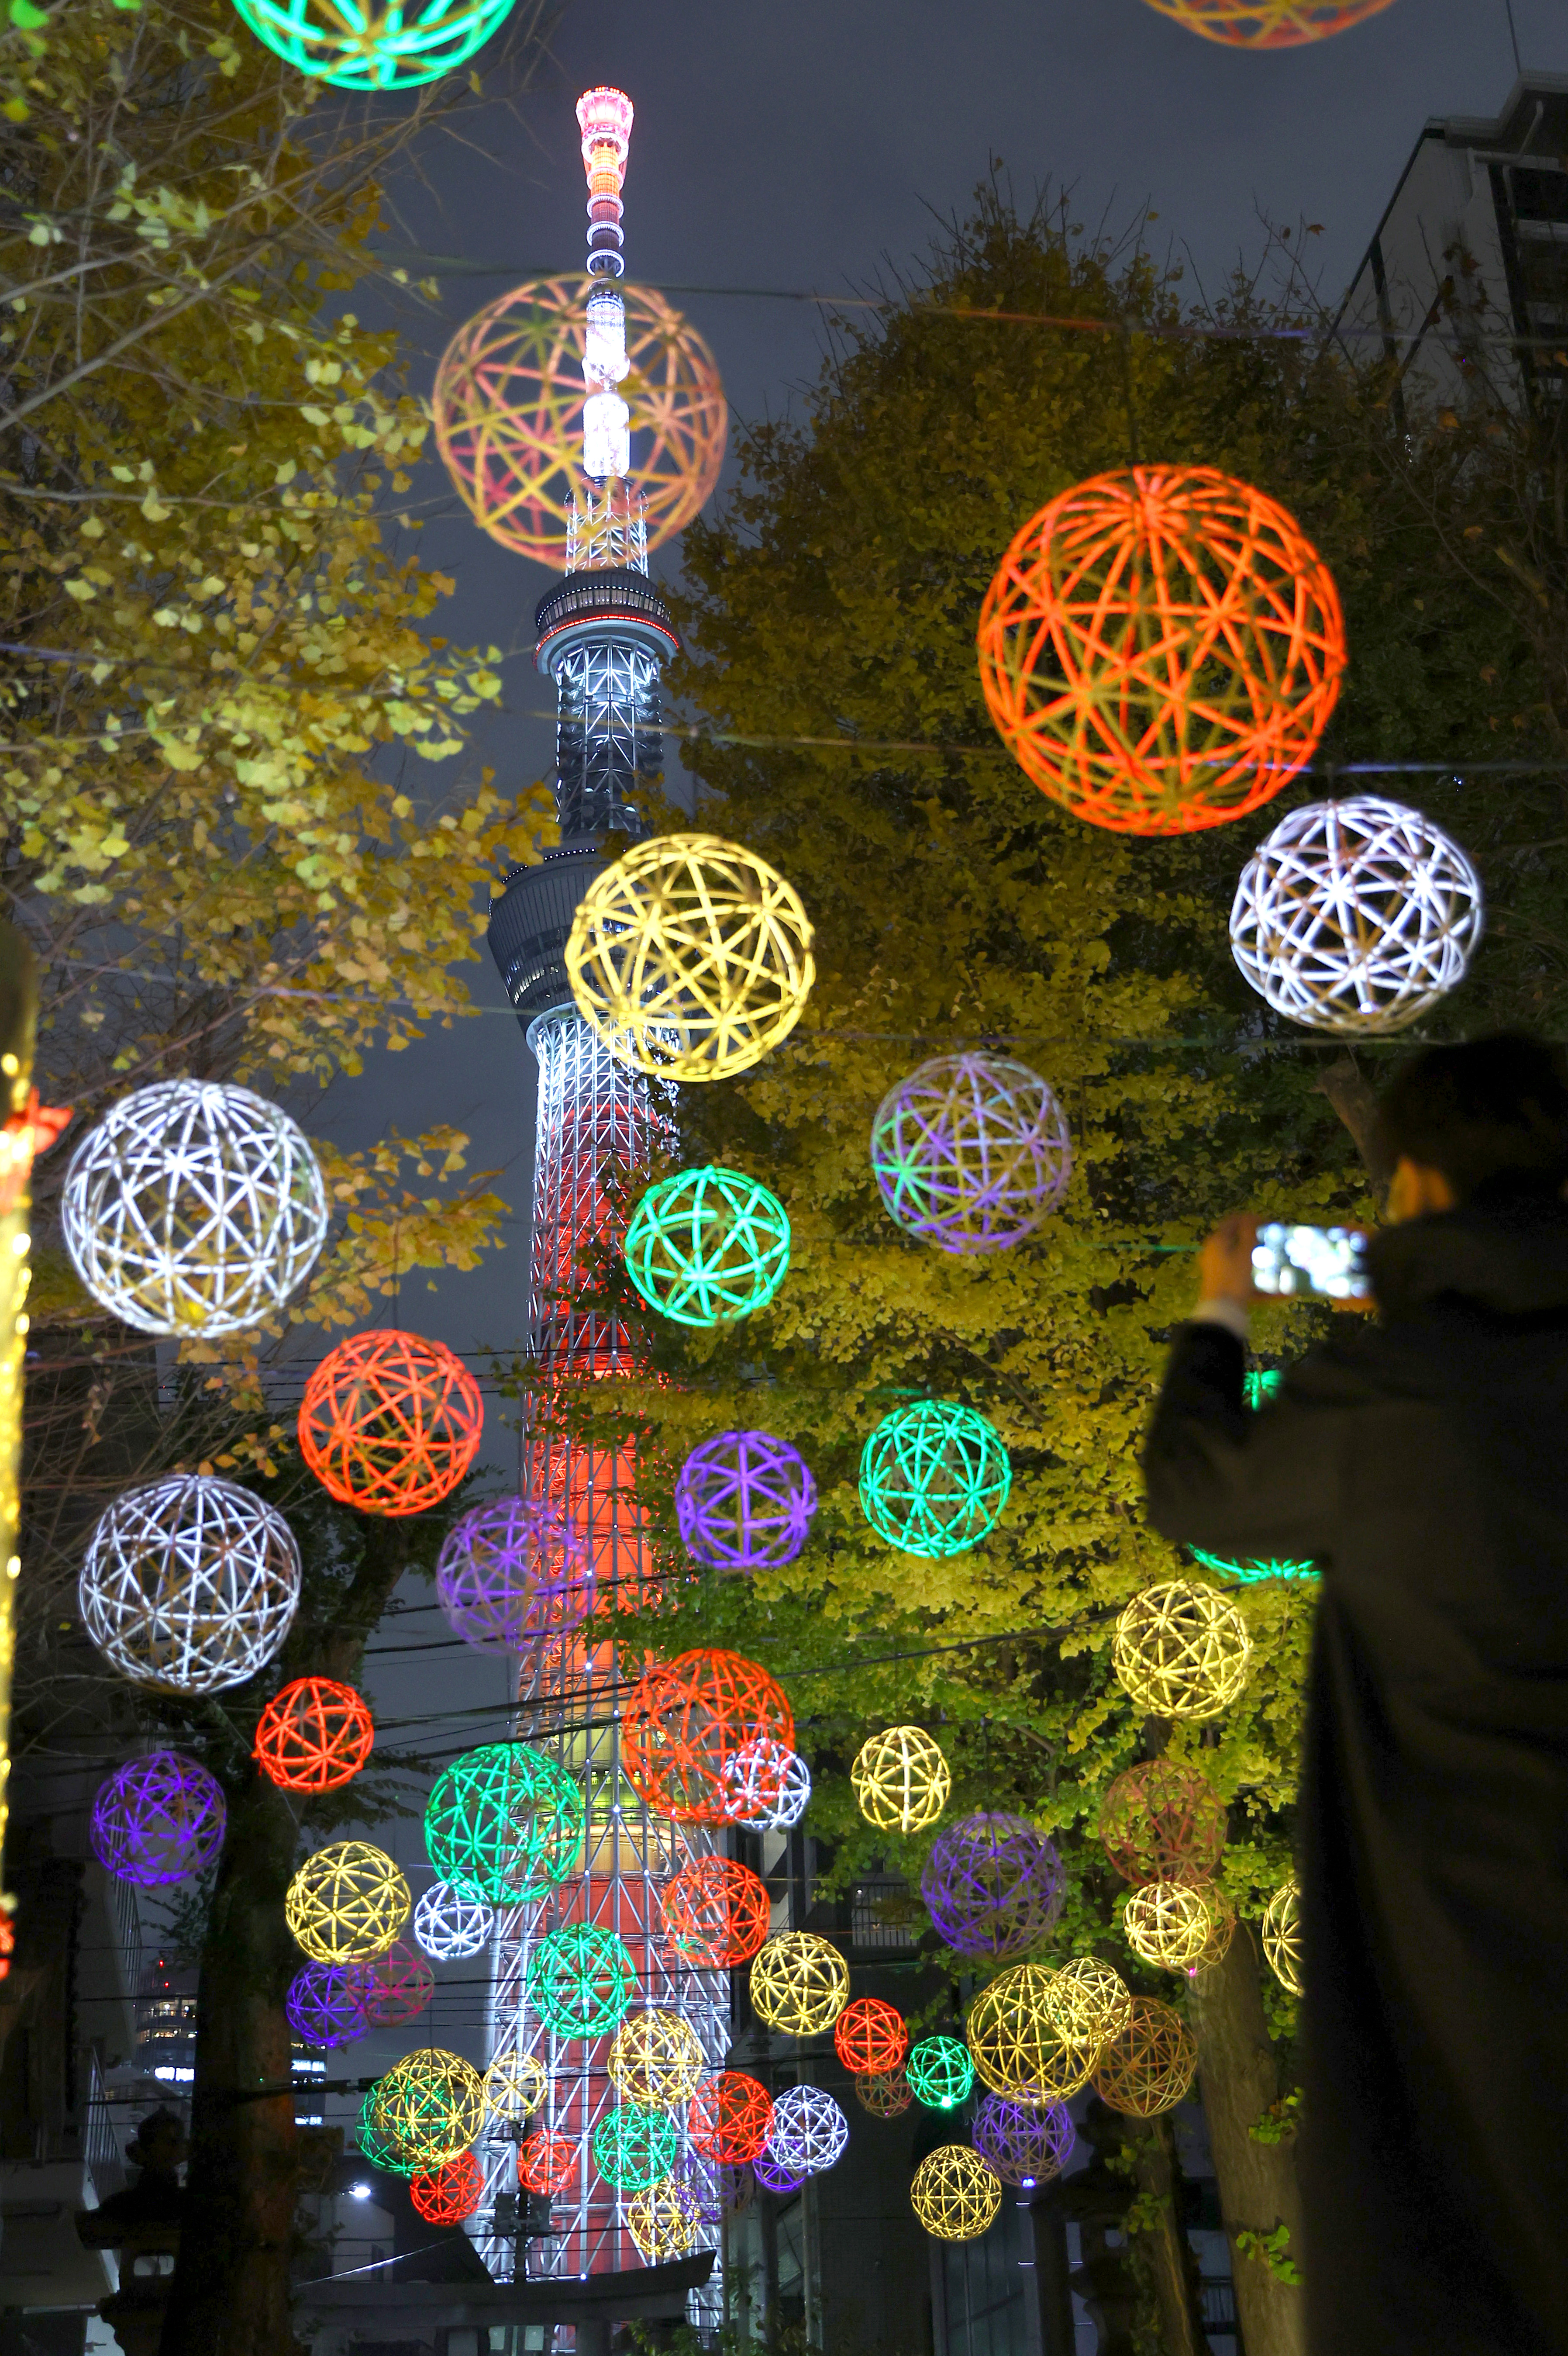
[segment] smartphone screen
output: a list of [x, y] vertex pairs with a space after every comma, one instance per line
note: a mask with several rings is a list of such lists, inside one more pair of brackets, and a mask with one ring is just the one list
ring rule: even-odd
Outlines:
[[1344, 1227], [1321, 1228], [1309, 1226], [1270, 1223], [1260, 1227], [1252, 1256], [1254, 1285], [1260, 1292], [1288, 1296], [1308, 1291], [1329, 1299], [1360, 1299], [1368, 1296], [1371, 1287], [1360, 1262], [1366, 1238], [1360, 1231]]

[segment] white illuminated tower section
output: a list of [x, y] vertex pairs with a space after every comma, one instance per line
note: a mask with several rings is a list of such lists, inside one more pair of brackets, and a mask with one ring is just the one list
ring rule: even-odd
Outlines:
[[[538, 866], [514, 869], [492, 913], [487, 940], [539, 1067], [529, 1286], [534, 1416], [528, 1446], [527, 1485], [564, 1503], [593, 1549], [601, 1602], [648, 1600], [657, 1582], [636, 1502], [631, 1451], [566, 1440], [559, 1409], [566, 1393], [643, 1368], [638, 1336], [596, 1298], [593, 1250], [617, 1239], [670, 1098], [608, 1053], [571, 1004], [562, 955], [577, 903], [605, 865], [604, 837], [645, 832], [630, 799], [635, 785], [661, 770], [661, 670], [679, 644], [668, 613], [647, 576], [643, 505], [625, 479], [631, 462], [623, 302], [621, 198], [634, 108], [623, 92], [598, 88], [578, 102], [590, 202], [583, 485], [570, 515], [566, 576], [539, 605], [537, 665], [558, 692], [557, 794], [562, 841]], [[726, 1976], [693, 1969], [664, 1941], [657, 1890], [681, 1862], [715, 1846], [709, 1833], [650, 1815], [621, 1774], [617, 1659], [588, 1633], [522, 1662], [517, 1733], [549, 1747], [583, 1780], [588, 1827], [583, 1869], [538, 1905], [510, 1911], [499, 1925], [491, 2011], [492, 2052], [532, 2051], [550, 2073], [549, 2106], [535, 2124], [570, 2139], [577, 2162], [571, 2182], [550, 2201], [550, 2233], [479, 2239], [493, 2273], [510, 2276], [517, 2251], [529, 2276], [577, 2276], [643, 2264], [624, 2225], [624, 2197], [596, 2172], [592, 2129], [618, 2098], [605, 2071], [610, 2041], [561, 2038], [541, 2020], [528, 1997], [528, 1958], [538, 1939], [565, 1923], [592, 1921], [625, 1939], [639, 1974], [635, 2005], [684, 2012], [718, 2067], [731, 2040]], [[515, 2158], [506, 2145], [489, 2146], [490, 2198], [516, 2190]], [[687, 2147], [679, 2168], [709, 2204], [713, 2171]]]

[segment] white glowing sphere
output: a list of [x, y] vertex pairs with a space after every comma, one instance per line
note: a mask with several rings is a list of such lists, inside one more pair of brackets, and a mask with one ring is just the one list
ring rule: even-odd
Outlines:
[[759, 1833], [790, 1828], [801, 1819], [811, 1796], [812, 1778], [805, 1758], [765, 1736], [750, 1740], [724, 1760], [721, 1771], [730, 1820]]
[[209, 1475], [175, 1475], [121, 1494], [100, 1518], [87, 1548], [79, 1580], [79, 1605], [90, 1637], [117, 1670], [137, 1685], [187, 1694], [207, 1694], [243, 1683], [265, 1665], [281, 1648], [299, 1604], [302, 1570], [299, 1550], [287, 1523], [270, 1505], [244, 1488]]
[[413, 1910], [413, 1933], [419, 1946], [434, 1961], [454, 1960], [476, 1954], [488, 1944], [494, 1929], [495, 1912], [489, 1902], [459, 1884], [438, 1881], [421, 1894]]
[[313, 1266], [325, 1238], [328, 1213], [321, 1170], [303, 1131], [285, 1111], [245, 1088], [176, 1079], [141, 1088], [115, 1104], [78, 1148], [67, 1173], [60, 1209], [66, 1246], [83, 1284], [104, 1307], [135, 1329], [163, 1336], [215, 1336], [252, 1328], [284, 1305]]
[[845, 2114], [830, 2094], [816, 2086], [802, 2084], [786, 2088], [775, 2096], [773, 2120], [764, 2148], [790, 2172], [800, 2177], [820, 2173], [836, 2165], [848, 2145], [848, 2125]]

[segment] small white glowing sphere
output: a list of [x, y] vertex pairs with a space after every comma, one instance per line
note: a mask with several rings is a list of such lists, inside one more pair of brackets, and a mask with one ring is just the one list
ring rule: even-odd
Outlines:
[[1380, 1034], [1400, 1031], [1426, 1012], [1463, 979], [1484, 922], [1482, 886], [1469, 858], [1445, 832], [1418, 811], [1371, 795], [1306, 806], [1289, 814], [1262, 843], [1242, 873], [1229, 922], [1233, 958], [1247, 981], [1275, 1010], [1304, 1026], [1347, 1034]]
[[136, 1685], [187, 1694], [206, 1694], [243, 1683], [260, 1671], [280, 1650], [298, 1607], [303, 1572], [298, 1547], [288, 1524], [270, 1505], [244, 1488], [209, 1475], [175, 1475], [123, 1493], [105, 1511], [92, 1533], [79, 1578], [79, 1604], [89, 1635], [115, 1668]]
[[782, 2090], [774, 2098], [773, 2116], [764, 2149], [798, 2178], [818, 2174], [834, 2166], [846, 2151], [848, 2139], [848, 2122], [838, 2104], [824, 2090], [805, 2083]]
[[490, 1903], [460, 1884], [438, 1881], [421, 1894], [413, 1911], [413, 1934], [420, 1947], [435, 1962], [469, 1957], [480, 1952], [491, 1939], [496, 1914]]
[[801, 1820], [812, 1794], [811, 1770], [803, 1757], [767, 1737], [758, 1737], [742, 1745], [724, 1761], [721, 1772], [731, 1821], [748, 1829], [762, 1832], [788, 1829]]

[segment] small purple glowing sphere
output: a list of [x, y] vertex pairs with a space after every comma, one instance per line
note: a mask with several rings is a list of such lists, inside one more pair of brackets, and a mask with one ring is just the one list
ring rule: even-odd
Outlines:
[[974, 2147], [1007, 2185], [1026, 2189], [1048, 2181], [1061, 2172], [1072, 2153], [1075, 2138], [1074, 2124], [1065, 2104], [1054, 2101], [1039, 2109], [990, 2093], [982, 2099], [971, 2129]]
[[979, 1812], [955, 1820], [935, 1840], [921, 1879], [921, 1892], [941, 1939], [961, 1954], [997, 1960], [1023, 1955], [1043, 1940], [1061, 1912], [1066, 1890], [1061, 1860], [1052, 1843], [1024, 1819], [1002, 1813]]
[[688, 1455], [677, 1480], [675, 1497], [680, 1535], [691, 1557], [709, 1569], [749, 1573], [788, 1564], [804, 1547], [817, 1502], [816, 1483], [800, 1454], [792, 1445], [763, 1431], [730, 1431], [701, 1444]]
[[806, 2171], [796, 2173], [764, 2148], [751, 2164], [755, 2182], [770, 2192], [784, 2195], [798, 2190], [805, 2180]]
[[436, 1567], [438, 1601], [454, 1633], [477, 1649], [524, 1654], [539, 1640], [580, 1626], [592, 1612], [597, 1596], [592, 1553], [568, 1516], [547, 1501], [514, 1495], [487, 1501], [465, 1513], [453, 1526], [443, 1546]]
[[1047, 1082], [1013, 1058], [970, 1053], [931, 1059], [901, 1080], [882, 1099], [872, 1124], [869, 1156], [880, 1195], [890, 1215], [910, 1233], [953, 1254], [965, 1255], [1008, 1248], [1032, 1233], [1064, 1200], [1072, 1177], [1072, 1140], [1061, 1107]]
[[111, 1875], [144, 1888], [159, 1887], [202, 1872], [220, 1853], [226, 1828], [226, 1805], [220, 1785], [202, 1765], [179, 1752], [160, 1751], [123, 1765], [100, 1786], [92, 1808], [89, 1838], [98, 1861]]
[[307, 1962], [292, 1980], [285, 1997], [286, 2015], [297, 2036], [305, 2045], [329, 2051], [357, 2040], [368, 2029], [367, 1997], [372, 1982], [363, 1966], [353, 1965], [343, 1966]]

